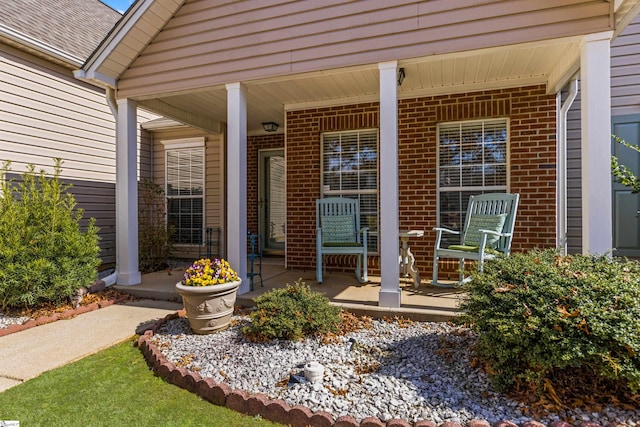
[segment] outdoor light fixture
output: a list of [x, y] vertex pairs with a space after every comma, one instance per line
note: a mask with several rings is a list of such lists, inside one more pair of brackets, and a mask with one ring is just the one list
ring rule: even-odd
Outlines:
[[276, 132], [279, 126], [277, 123], [273, 122], [263, 122], [262, 124], [264, 131], [269, 132]]
[[398, 76], [398, 80], [397, 81], [399, 86], [401, 86], [405, 78], [405, 69], [403, 68], [399, 68]]

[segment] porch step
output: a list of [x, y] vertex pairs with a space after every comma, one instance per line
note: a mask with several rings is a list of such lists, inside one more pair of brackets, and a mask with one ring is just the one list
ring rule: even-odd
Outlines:
[[[356, 315], [363, 316], [368, 316], [373, 318], [392, 317], [401, 317], [422, 322], [446, 322], [451, 321], [462, 313], [457, 310], [450, 310], [424, 309], [413, 307], [402, 307], [398, 308], [382, 307], [376, 305], [338, 302], [331, 301], [331, 304], [338, 306]], [[255, 305], [253, 298], [240, 295], [236, 299], [236, 304], [242, 307], [254, 307]]]

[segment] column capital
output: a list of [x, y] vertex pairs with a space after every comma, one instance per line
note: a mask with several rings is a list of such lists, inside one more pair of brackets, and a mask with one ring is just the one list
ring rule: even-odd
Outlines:
[[239, 82], [235, 82], [231, 83], [227, 83], [225, 86], [227, 91], [240, 90], [244, 90], [247, 88], [246, 87], [243, 83]]
[[582, 43], [584, 43], [596, 41], [606, 40], [610, 41], [612, 39], [613, 35], [613, 30], [608, 30], [610, 31], [606, 31], [597, 33], [593, 33], [585, 35], [582, 39]]
[[393, 61], [382, 62], [378, 63], [378, 69], [381, 70], [392, 69], [396, 69], [398, 65], [398, 61], [397, 60], [393, 60]]

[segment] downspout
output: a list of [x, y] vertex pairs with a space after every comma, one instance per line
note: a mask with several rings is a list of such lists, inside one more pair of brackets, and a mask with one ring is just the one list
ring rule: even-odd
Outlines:
[[[569, 83], [569, 91], [567, 97], [559, 110], [557, 127], [558, 129], [557, 162], [557, 228], [556, 232], [558, 247], [562, 254], [566, 255], [567, 251], [567, 120], [568, 112], [572, 105], [578, 93], [578, 80], [574, 76]], [[557, 106], [561, 103], [562, 92], [557, 93]]]
[[[116, 123], [118, 119], [118, 111], [117, 104], [115, 98], [115, 89], [108, 87], [105, 94], [107, 103], [113, 115]], [[118, 272], [117, 257], [116, 258], [116, 262], [115, 271], [111, 274], [107, 276], [102, 279], [107, 287], [116, 284]]]

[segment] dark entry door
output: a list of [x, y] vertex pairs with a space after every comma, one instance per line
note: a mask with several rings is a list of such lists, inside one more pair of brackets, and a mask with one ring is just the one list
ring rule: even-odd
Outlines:
[[[614, 255], [636, 257], [640, 257], [640, 194], [634, 194], [626, 187], [614, 181], [612, 190], [613, 198], [613, 237]], [[612, 133], [633, 145], [640, 145], [640, 115], [616, 116], [612, 121]], [[635, 175], [640, 174], [640, 153], [613, 141], [612, 154], [619, 159], [620, 163], [632, 170]]]

